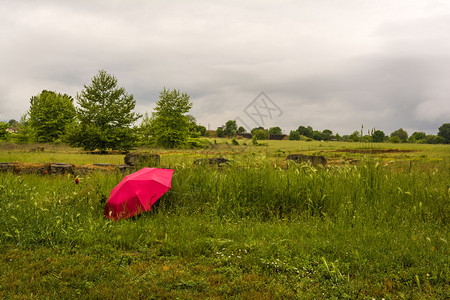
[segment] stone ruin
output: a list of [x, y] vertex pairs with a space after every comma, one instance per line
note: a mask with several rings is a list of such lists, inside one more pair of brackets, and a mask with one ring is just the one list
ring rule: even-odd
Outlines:
[[118, 169], [121, 173], [129, 173], [135, 171], [137, 167], [156, 167], [160, 161], [160, 156], [156, 154], [134, 153], [129, 153], [124, 157], [125, 164], [115, 165], [117, 164], [103, 163], [95, 163], [90, 165], [76, 166], [72, 164], [62, 163], [40, 163], [6, 162], [0, 162], [0, 172], [11, 172], [17, 174], [37, 174], [46, 175], [81, 174], [86, 174], [95, 170], [102, 171], [106, 171], [110, 172]]
[[59, 163], [32, 164], [28, 163], [21, 163], [14, 162], [10, 163], [0, 163], [0, 171], [6, 172], [10, 172], [18, 174], [52, 174], [57, 175], [70, 174], [74, 174], [75, 167], [73, 164]]
[[224, 165], [225, 165], [229, 164], [229, 160], [222, 157], [217, 157], [213, 158], [205, 158], [199, 159], [194, 161], [194, 165], [216, 165], [220, 167]]
[[157, 167], [159, 165], [160, 161], [160, 157], [158, 154], [140, 153], [127, 153], [124, 159], [125, 164], [131, 166], [153, 167]]
[[286, 157], [286, 160], [290, 160], [299, 163], [304, 163], [309, 164], [315, 166], [321, 165], [324, 166], [328, 163], [324, 156], [305, 155], [303, 154], [291, 154]]

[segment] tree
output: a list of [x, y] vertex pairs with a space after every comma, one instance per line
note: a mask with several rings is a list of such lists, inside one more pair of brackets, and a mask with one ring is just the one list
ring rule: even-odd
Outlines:
[[7, 140], [9, 133], [6, 129], [8, 128], [8, 123], [0, 122], [0, 140]]
[[201, 125], [197, 124], [196, 118], [192, 115], [187, 115], [189, 122], [189, 136], [193, 138], [197, 138], [206, 134], [206, 127], [205, 127]]
[[359, 131], [355, 131], [351, 134], [350, 134], [346, 140], [350, 142], [359, 142], [361, 139], [361, 135]]
[[322, 131], [322, 139], [325, 141], [330, 141], [332, 138], [332, 134], [333, 134], [331, 130], [327, 129], [326, 129]]
[[423, 141], [423, 143], [430, 144], [444, 144], [445, 142], [444, 138], [438, 135], [427, 135]]
[[14, 119], [10, 119], [8, 122], [9, 128], [16, 128], [20, 125], [19, 122]]
[[397, 136], [401, 141], [402, 142], [406, 142], [408, 139], [408, 133], [404, 130], [401, 128], [397, 130], [393, 132], [392, 132], [390, 136], [391, 138]]
[[224, 131], [222, 127], [218, 127], [216, 131], [217, 136], [220, 137], [224, 137]]
[[270, 129], [269, 127], [268, 134], [271, 135], [282, 135], [283, 133], [282, 134], [282, 129], [279, 127], [271, 127]]
[[224, 131], [224, 135], [228, 137], [232, 137], [236, 135], [237, 129], [238, 129], [237, 124], [235, 120], [230, 120], [226, 122]]
[[296, 130], [291, 130], [289, 136], [289, 140], [300, 140], [300, 133]]
[[313, 130], [313, 135], [312, 137], [313, 139], [318, 141], [323, 140], [323, 137], [321, 132], [317, 130], [315, 130], [314, 132]]
[[372, 141], [378, 143], [384, 142], [386, 140], [386, 136], [384, 132], [380, 130], [377, 130], [373, 132], [372, 137]]
[[443, 139], [443, 143], [448, 144], [450, 143], [450, 123], [445, 123], [439, 127], [438, 136], [442, 138]]
[[302, 135], [310, 138], [313, 138], [313, 128], [310, 126], [307, 127], [303, 126], [298, 126], [300, 127], [296, 130]]
[[256, 129], [258, 130], [255, 130], [253, 134], [256, 138], [258, 140], [266, 140], [268, 139], [268, 135], [267, 131], [260, 129]]
[[79, 107], [77, 110], [77, 120], [70, 128], [67, 138], [70, 144], [74, 146], [80, 146], [87, 150], [93, 150], [97, 149], [104, 151], [108, 149], [117, 150], [128, 150], [133, 148], [136, 144], [135, 130], [129, 127], [142, 115], [133, 112], [135, 105], [134, 95], [126, 93], [125, 88], [117, 86], [117, 78], [101, 69], [98, 74], [93, 77], [91, 85], [88, 86], [84, 85], [84, 89], [76, 96]]
[[165, 148], [178, 148], [184, 146], [189, 136], [189, 117], [186, 115], [192, 107], [192, 102], [190, 102], [190, 96], [175, 89], [171, 91], [164, 89], [160, 94], [159, 100], [156, 102], [154, 126], [155, 132], [155, 138], [158, 145]]
[[41, 93], [36, 96], [31, 97], [30, 102], [30, 107], [28, 113], [29, 118], [28, 123], [34, 134], [35, 139], [39, 142], [53, 142], [64, 136], [67, 125], [73, 122], [75, 115], [75, 108], [73, 102], [73, 98], [65, 94], [55, 93], [57, 92], [43, 90]]
[[241, 134], [246, 133], [246, 129], [242, 126], [240, 126], [237, 131], [237, 133]]
[[253, 128], [251, 131], [251, 132], [253, 135], [255, 131], [260, 130], [267, 131], [263, 128], [265, 127], [260, 126], [260, 127]]
[[149, 146], [154, 144], [154, 128], [153, 124], [155, 116], [153, 112], [151, 116], [146, 111], [145, 113], [140, 124], [138, 128], [139, 135], [141, 144]]
[[415, 132], [410, 136], [409, 141], [413, 143], [416, 143], [425, 139], [426, 137], [426, 133], [424, 132]]

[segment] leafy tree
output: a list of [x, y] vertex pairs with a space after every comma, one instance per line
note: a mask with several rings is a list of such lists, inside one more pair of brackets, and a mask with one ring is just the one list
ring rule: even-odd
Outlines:
[[402, 142], [406, 142], [408, 139], [408, 133], [404, 130], [401, 128], [391, 133], [390, 137], [394, 137], [397, 136], [401, 141]]
[[206, 127], [203, 126], [198, 124], [195, 117], [191, 115], [187, 115], [189, 122], [189, 136], [193, 138], [197, 138], [206, 134]]
[[87, 150], [93, 150], [98, 149], [102, 151], [107, 149], [118, 150], [128, 150], [132, 148], [136, 145], [136, 141], [135, 130], [129, 127], [142, 116], [133, 112], [135, 105], [135, 101], [133, 95], [126, 92], [125, 88], [117, 86], [117, 80], [115, 76], [108, 74], [105, 70], [100, 70], [98, 74], [93, 77], [91, 85], [84, 87], [80, 94], [77, 94], [77, 102], [79, 106], [77, 110], [77, 117], [78, 121], [71, 126], [67, 136], [68, 142], [74, 146], [80, 146]]
[[300, 133], [296, 130], [291, 130], [289, 136], [289, 140], [300, 140]]
[[224, 135], [228, 137], [232, 137], [236, 135], [237, 129], [238, 129], [237, 124], [235, 120], [230, 120], [226, 122], [224, 131]]
[[300, 134], [301, 135], [311, 138], [313, 138], [313, 133], [314, 135], [313, 128], [310, 126], [306, 126], [308, 127], [303, 126], [299, 126], [299, 128], [297, 130]]
[[202, 125], [197, 124], [193, 124], [190, 128], [191, 137], [195, 137], [204, 136], [206, 135], [206, 127]]
[[17, 128], [20, 124], [19, 122], [14, 119], [12, 119], [8, 121], [9, 128]]
[[246, 133], [246, 129], [242, 126], [240, 126], [237, 131], [237, 133], [241, 134]]
[[322, 139], [326, 141], [330, 141], [331, 140], [333, 136], [331, 135], [333, 134], [331, 130], [327, 129], [326, 129], [322, 131]]
[[316, 130], [314, 132], [313, 130], [313, 135], [312, 137], [313, 139], [318, 141], [323, 140], [323, 136], [321, 132]]
[[29, 142], [33, 139], [34, 135], [33, 129], [29, 126], [28, 115], [26, 112], [25, 114], [21, 116], [20, 120], [18, 123], [18, 133], [14, 135], [14, 140], [19, 143], [25, 143]]
[[222, 127], [218, 127], [216, 131], [217, 136], [220, 137], [224, 137], [224, 131]]
[[372, 141], [378, 143], [384, 142], [386, 140], [386, 136], [384, 132], [380, 130], [377, 130], [373, 132], [372, 137]]
[[445, 123], [439, 127], [438, 136], [442, 138], [443, 139], [443, 143], [448, 144], [450, 143], [450, 123]]
[[253, 135], [256, 130], [261, 130], [265, 131], [267, 130], [263, 128], [265, 127], [260, 126], [260, 127], [253, 128], [251, 131], [251, 132]]
[[426, 137], [426, 133], [424, 132], [415, 132], [409, 137], [409, 141], [413, 143], [415, 143], [425, 139]]
[[33, 131], [35, 138], [38, 142], [52, 142], [64, 136], [67, 125], [73, 122], [75, 115], [75, 108], [73, 102], [73, 98], [65, 94], [55, 93], [57, 92], [43, 90], [41, 93], [36, 96], [31, 97], [30, 102], [30, 107], [28, 113], [29, 118], [28, 123]]
[[267, 131], [260, 129], [256, 129], [258, 130], [255, 130], [253, 134], [256, 138], [258, 140], [266, 140], [268, 139], [268, 135]]
[[392, 135], [389, 139], [389, 142], [392, 143], [402, 143], [402, 139], [399, 136], [395, 135], [393, 137]]
[[154, 129], [153, 125], [154, 119], [155, 117], [153, 112], [151, 116], [146, 111], [145, 113], [140, 124], [138, 128], [138, 131], [140, 139], [140, 143], [143, 145], [147, 145], [147, 146], [155, 144], [154, 143]]
[[2, 122], [0, 122], [0, 140], [7, 140], [9, 133], [6, 129], [8, 128], [8, 123]]
[[175, 89], [171, 91], [164, 89], [160, 94], [160, 99], [156, 102], [154, 123], [155, 133], [155, 138], [158, 145], [167, 148], [178, 148], [184, 146], [189, 136], [189, 117], [186, 115], [192, 107], [193, 103], [189, 101], [190, 97], [185, 93], [180, 93], [180, 91]]
[[436, 135], [427, 135], [423, 141], [423, 143], [430, 144], [441, 144], [445, 143], [445, 141], [443, 137]]
[[271, 127], [270, 129], [269, 127], [268, 134], [271, 135], [279, 135], [283, 134], [282, 131], [283, 130], [279, 127]]
[[359, 131], [354, 131], [353, 133], [348, 136], [347, 141], [352, 142], [359, 142], [361, 139], [361, 135]]

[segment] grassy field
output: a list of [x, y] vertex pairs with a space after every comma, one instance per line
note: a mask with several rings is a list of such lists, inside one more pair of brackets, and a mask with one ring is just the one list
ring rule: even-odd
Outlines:
[[[171, 190], [162, 197], [152, 211], [135, 218], [114, 222], [103, 217], [104, 199], [123, 177], [120, 173], [97, 172], [79, 177], [80, 184], [74, 184], [74, 175], [54, 176], [0, 174], [0, 298], [179, 298], [183, 299], [214, 298], [270, 299], [277, 298], [322, 299], [450, 299], [449, 277], [450, 145], [374, 144], [328, 142], [263, 141], [261, 146], [249, 146], [252, 141], [238, 140], [241, 145], [232, 147], [230, 140], [217, 139], [209, 149], [186, 150], [137, 149], [161, 155], [161, 167], [175, 168]], [[32, 147], [0, 143], [0, 162], [62, 162], [80, 165], [96, 163], [123, 163], [123, 155], [95, 155], [60, 146], [43, 145], [45, 152], [29, 152]], [[313, 167], [285, 161], [286, 155], [295, 153], [322, 155], [328, 159], [327, 167]], [[222, 156], [231, 160], [230, 165], [225, 167], [193, 166], [195, 158]]]

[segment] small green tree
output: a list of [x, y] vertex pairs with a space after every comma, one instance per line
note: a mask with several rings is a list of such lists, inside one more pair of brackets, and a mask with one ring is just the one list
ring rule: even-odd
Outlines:
[[242, 126], [240, 126], [237, 131], [237, 133], [241, 134], [246, 133], [246, 129]]
[[313, 136], [314, 132], [312, 127], [310, 126], [304, 127], [306, 126], [299, 126], [299, 128], [297, 130], [300, 134], [301, 135], [311, 138], [313, 138]]
[[318, 131], [319, 130], [315, 130], [314, 129], [312, 138], [317, 141], [323, 140], [323, 137], [322, 132]]
[[402, 139], [399, 136], [395, 135], [393, 137], [392, 135], [389, 139], [389, 142], [392, 143], [402, 143]]
[[224, 131], [224, 135], [228, 137], [232, 137], [236, 135], [237, 129], [238, 129], [237, 124], [235, 120], [230, 120], [226, 122]]
[[9, 133], [6, 129], [8, 128], [8, 123], [2, 122], [0, 122], [0, 140], [7, 140], [8, 138]]
[[289, 140], [300, 140], [300, 133], [296, 130], [291, 130], [289, 136]]
[[256, 138], [258, 140], [266, 140], [268, 139], [268, 135], [267, 131], [259, 129], [255, 130], [253, 134]]
[[400, 142], [407, 142], [408, 138], [408, 133], [404, 130], [401, 128], [391, 133], [390, 137], [392, 138], [396, 136], [397, 137], [402, 141]]
[[142, 116], [133, 112], [135, 105], [135, 101], [133, 95], [126, 92], [125, 88], [117, 86], [117, 80], [115, 76], [108, 74], [105, 70], [100, 70], [98, 74], [93, 77], [91, 85], [85, 86], [81, 93], [77, 95], [77, 102], [79, 106], [77, 110], [77, 115], [78, 121], [72, 124], [69, 130], [67, 137], [68, 142], [74, 146], [80, 146], [87, 150], [93, 150], [98, 149], [102, 151], [109, 149], [116, 150], [128, 150], [134, 147], [137, 141], [135, 131], [131, 127], [134, 122]]
[[416, 143], [421, 141], [425, 139], [426, 137], [426, 133], [424, 132], [415, 132], [409, 137], [409, 141], [412, 143]]
[[222, 127], [218, 127], [216, 131], [217, 137], [224, 137], [224, 131]]
[[156, 102], [154, 123], [155, 137], [157, 145], [166, 148], [176, 148], [184, 146], [189, 135], [189, 119], [187, 115], [193, 104], [189, 101], [190, 97], [185, 93], [180, 93], [180, 91], [175, 89], [171, 91], [164, 89], [160, 94], [160, 99]]
[[279, 127], [271, 127], [270, 129], [269, 127], [268, 134], [271, 135], [279, 135], [283, 134], [282, 131], [283, 130]]
[[444, 143], [449, 144], [450, 142], [450, 123], [445, 123], [439, 127], [438, 136], [442, 138], [443, 142]]
[[326, 129], [322, 131], [322, 139], [325, 141], [330, 141], [332, 139], [333, 135], [332, 131], [328, 129]]
[[146, 111], [139, 126], [138, 127], [138, 133], [141, 145], [145, 145], [147, 146], [154, 145], [154, 131], [153, 122], [155, 117], [154, 114], [150, 115]]
[[30, 107], [28, 113], [29, 118], [28, 123], [33, 131], [35, 139], [39, 142], [53, 142], [64, 136], [67, 125], [73, 122], [75, 115], [75, 108], [73, 102], [73, 98], [65, 94], [55, 93], [57, 92], [43, 90], [41, 93], [36, 96], [31, 97], [30, 102]]
[[359, 142], [361, 139], [362, 138], [360, 133], [359, 131], [355, 131], [351, 134], [350, 134], [346, 140], [350, 142]]
[[384, 132], [380, 130], [377, 130], [373, 132], [372, 137], [372, 141], [378, 143], [384, 142], [386, 140], [386, 136]]

